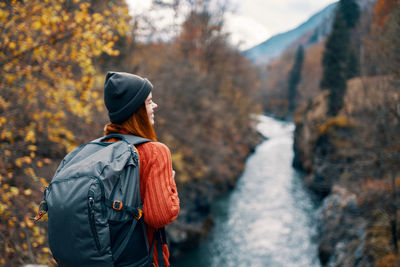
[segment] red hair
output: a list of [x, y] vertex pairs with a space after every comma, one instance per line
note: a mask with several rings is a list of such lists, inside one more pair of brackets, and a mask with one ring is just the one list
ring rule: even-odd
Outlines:
[[125, 121], [121, 124], [110, 123], [105, 126], [104, 131], [105, 135], [113, 133], [129, 134], [149, 139], [153, 141], [157, 141], [156, 135], [153, 127], [148, 117], [148, 116], [145, 104], [143, 103], [135, 113]]

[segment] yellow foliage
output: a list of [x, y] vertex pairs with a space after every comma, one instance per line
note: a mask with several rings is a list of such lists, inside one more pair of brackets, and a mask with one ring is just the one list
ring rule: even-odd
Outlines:
[[318, 130], [320, 134], [323, 134], [327, 132], [328, 130], [329, 129], [333, 127], [337, 127], [354, 126], [354, 122], [350, 121], [350, 120], [343, 116], [340, 115], [335, 117], [330, 118], [323, 124], [318, 127]]
[[32, 194], [32, 190], [31, 189], [27, 189], [25, 190], [24, 191], [24, 195], [29, 196]]
[[23, 159], [26, 164], [31, 164], [32, 160], [30, 157], [26, 156], [23, 158]]
[[30, 177], [31, 177], [33, 181], [38, 181], [39, 179], [36, 175], [35, 170], [34, 172], [33, 168], [24, 168], [24, 173]]
[[39, 178], [39, 179], [41, 183], [44, 187], [47, 187], [49, 184], [45, 178]]
[[16, 48], [16, 44], [14, 42], [10, 42], [8, 45], [8, 47], [12, 50], [14, 50]]
[[10, 192], [14, 195], [18, 195], [19, 193], [19, 189], [16, 187], [12, 187], [14, 186], [10, 187]]
[[6, 209], [7, 209], [7, 205], [3, 204], [0, 202], [0, 215], [3, 215]]
[[28, 150], [33, 151], [37, 151], [37, 146], [33, 145], [29, 145], [28, 148]]
[[35, 224], [33, 223], [31, 219], [26, 216], [25, 217], [25, 221], [24, 221], [26, 225], [28, 228], [32, 228]]
[[1, 95], [0, 97], [0, 107], [1, 109], [5, 109], [9, 108], [11, 104], [5, 100]]
[[36, 135], [34, 131], [32, 130], [28, 130], [28, 131], [25, 136], [25, 142], [30, 142], [34, 143], [36, 140]]
[[39, 226], [33, 226], [33, 236], [35, 237], [39, 237], [41, 235]]
[[[4, 23], [5, 22], [6, 22], [8, 15], [9, 14], [5, 11], [1, 9], [0, 10], [0, 21]], [[4, 4], [3, 2], [2, 4]]]
[[[112, 13], [99, 11], [100, 4], [92, 8], [88, 1], [41, 0], [19, 1], [14, 0], [0, 3], [0, 63], [2, 74], [0, 81], [0, 146], [2, 153], [0, 157], [0, 224], [11, 230], [1, 237], [0, 254], [0, 266], [17, 266], [28, 259], [28, 247], [34, 253], [36, 262], [54, 266], [51, 262], [51, 254], [45, 243], [46, 235], [41, 225], [35, 225], [31, 220], [34, 208], [31, 201], [38, 199], [38, 187], [47, 186], [49, 177], [37, 177], [38, 169], [44, 167], [53, 168], [51, 159], [38, 156], [49, 153], [48, 149], [43, 152], [43, 144], [58, 143], [58, 149], [70, 150], [76, 146], [76, 138], [73, 131], [74, 124], [70, 120], [77, 117], [86, 121], [92, 120], [102, 108], [102, 101], [96, 81], [97, 72], [94, 63], [103, 52], [115, 56], [119, 52], [113, 47], [119, 38], [118, 34], [128, 33], [130, 18], [124, 5], [118, 6], [114, 5]], [[97, 1], [92, 1], [92, 5], [97, 5]]]
[[35, 30], [40, 30], [42, 26], [42, 24], [40, 20], [38, 20], [32, 23], [32, 28]]
[[15, 165], [20, 168], [21, 167], [23, 162], [23, 158], [17, 158], [15, 161]]
[[10, 227], [14, 227], [15, 226], [15, 222], [12, 220], [8, 220], [8, 226]]
[[47, 253], [51, 253], [50, 249], [48, 247], [44, 247], [43, 249], [42, 247], [42, 252]]
[[176, 152], [171, 155], [172, 160], [173, 164], [173, 167], [176, 172], [176, 179], [183, 183], [189, 180], [189, 178], [188, 176], [184, 174], [184, 167], [183, 154], [179, 152]]

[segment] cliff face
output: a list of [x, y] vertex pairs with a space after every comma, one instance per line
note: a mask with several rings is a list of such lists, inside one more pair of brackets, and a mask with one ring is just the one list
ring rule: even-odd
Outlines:
[[319, 257], [323, 266], [374, 266], [373, 262], [366, 254], [365, 248], [367, 247], [366, 240], [368, 222], [360, 216], [356, 216], [360, 213], [357, 201], [357, 196], [353, 193], [349, 192], [346, 188], [335, 185], [332, 189], [331, 193], [324, 199], [318, 211], [319, 253]]
[[393, 152], [399, 143], [395, 133], [399, 126], [398, 118], [390, 112], [399, 100], [398, 83], [388, 77], [358, 78], [349, 81], [343, 110], [335, 117], [326, 117], [327, 95], [324, 91], [312, 101], [300, 108], [295, 117], [296, 126], [294, 147], [295, 153], [293, 165], [309, 173], [304, 183], [321, 198], [319, 210], [319, 236], [318, 240], [320, 260], [324, 266], [374, 266], [378, 263], [387, 262], [390, 257], [394, 257], [396, 247], [395, 242], [398, 238], [398, 211], [393, 206], [398, 185], [397, 168], [394, 164]]

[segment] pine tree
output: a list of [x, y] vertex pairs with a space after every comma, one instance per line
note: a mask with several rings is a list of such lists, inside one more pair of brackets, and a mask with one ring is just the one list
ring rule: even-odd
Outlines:
[[350, 30], [355, 26], [359, 16], [359, 9], [355, 0], [341, 0], [337, 11], [335, 17], [332, 31], [327, 40], [322, 62], [323, 68], [323, 75], [320, 88], [329, 90], [328, 103], [328, 115], [335, 117], [343, 106], [343, 98], [346, 91], [346, 80], [357, 75], [358, 73], [358, 59], [355, 53], [352, 53], [350, 42]]
[[354, 28], [359, 19], [360, 13], [359, 7], [356, 1], [354, 0], [341, 0], [339, 3], [339, 10], [342, 14], [343, 18], [346, 22], [348, 28]]
[[347, 60], [347, 65], [346, 78], [349, 79], [356, 77], [360, 75], [360, 65], [359, 58], [357, 54], [354, 49], [350, 49], [349, 52]]
[[290, 72], [288, 82], [288, 95], [289, 109], [289, 113], [293, 113], [295, 109], [295, 101], [297, 93], [297, 87], [301, 79], [301, 74], [304, 57], [304, 51], [303, 46], [299, 46], [296, 53], [295, 60], [292, 70]]

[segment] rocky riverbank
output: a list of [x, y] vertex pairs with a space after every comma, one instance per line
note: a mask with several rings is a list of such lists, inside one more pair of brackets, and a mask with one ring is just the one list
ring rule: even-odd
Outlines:
[[365, 254], [367, 226], [368, 222], [364, 218], [360, 216], [360, 209], [357, 204], [357, 198], [355, 194], [350, 192], [343, 187], [334, 185], [332, 189], [331, 193], [324, 199], [318, 211], [318, 232], [319, 256], [321, 263], [325, 266], [375, 266]]

